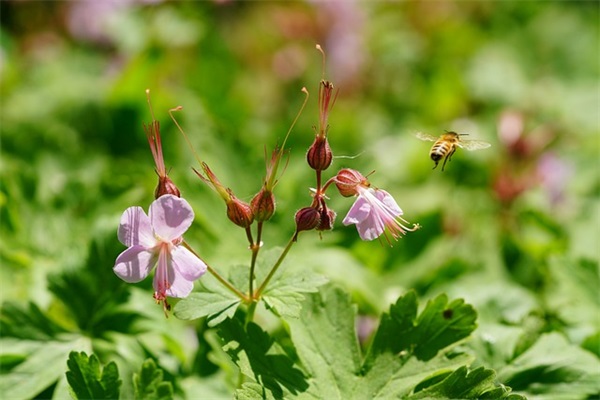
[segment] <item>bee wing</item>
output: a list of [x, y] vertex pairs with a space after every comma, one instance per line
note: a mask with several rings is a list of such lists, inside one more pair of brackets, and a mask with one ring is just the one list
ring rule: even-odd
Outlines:
[[460, 147], [470, 151], [478, 150], [487, 148], [491, 146], [491, 144], [487, 142], [483, 141], [475, 140], [460, 140], [457, 145]]
[[421, 140], [426, 141], [436, 141], [440, 138], [435, 136], [434, 136], [420, 132], [416, 133], [415, 136]]

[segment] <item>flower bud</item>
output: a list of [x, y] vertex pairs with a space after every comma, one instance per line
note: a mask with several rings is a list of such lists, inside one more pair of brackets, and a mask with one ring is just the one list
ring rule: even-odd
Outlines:
[[339, 171], [335, 179], [335, 183], [341, 195], [345, 197], [350, 197], [358, 194], [357, 186], [369, 187], [371, 185], [366, 178], [359, 172], [351, 169], [346, 168]]
[[166, 176], [159, 176], [159, 181], [157, 186], [155, 190], [155, 200], [164, 195], [169, 194], [180, 197], [180, 191], [169, 177], [165, 175]]
[[322, 209], [320, 212], [320, 220], [318, 225], [315, 229], [319, 231], [332, 230], [336, 216], [336, 214], [333, 210], [329, 209]]
[[252, 212], [256, 221], [261, 222], [265, 221], [271, 218], [274, 213], [276, 207], [275, 200], [274, 196], [272, 192], [267, 190], [263, 187], [254, 197], [251, 201], [251, 206]]
[[227, 202], [227, 217], [234, 223], [239, 226], [243, 228], [249, 227], [252, 223], [254, 219], [251, 206], [248, 204], [238, 199], [232, 194], [231, 197], [231, 201]]
[[311, 230], [315, 228], [319, 225], [320, 221], [320, 212], [314, 208], [310, 207], [304, 207], [298, 211], [295, 215], [296, 229], [296, 237], [299, 231], [304, 231]]
[[331, 164], [332, 160], [332, 154], [331, 149], [326, 136], [317, 135], [313, 143], [310, 147], [307, 153], [307, 161], [310, 167], [315, 170], [320, 171], [326, 170]]

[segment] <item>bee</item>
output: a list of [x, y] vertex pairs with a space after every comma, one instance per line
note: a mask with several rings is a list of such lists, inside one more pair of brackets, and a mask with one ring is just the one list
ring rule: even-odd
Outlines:
[[439, 161], [443, 158], [442, 172], [447, 161], [451, 161], [451, 158], [457, 147], [460, 147], [470, 151], [482, 149], [490, 147], [491, 144], [483, 141], [475, 140], [464, 140], [460, 137], [468, 134], [459, 134], [455, 132], [447, 132], [438, 137], [419, 132], [416, 134], [417, 138], [426, 141], [431, 141], [435, 142], [432, 147], [429, 154], [431, 159], [435, 162], [434, 170], [438, 165]]

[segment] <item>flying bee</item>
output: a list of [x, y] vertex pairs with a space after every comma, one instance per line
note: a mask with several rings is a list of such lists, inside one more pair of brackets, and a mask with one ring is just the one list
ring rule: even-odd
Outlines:
[[435, 142], [432, 147], [429, 154], [431, 159], [435, 162], [434, 170], [438, 165], [439, 161], [443, 158], [442, 172], [444, 168], [447, 161], [450, 161], [457, 147], [463, 148], [470, 151], [482, 149], [490, 147], [491, 144], [483, 141], [475, 140], [464, 140], [460, 137], [468, 134], [459, 134], [455, 132], [448, 132], [447, 132], [438, 137], [419, 132], [416, 134], [417, 138], [426, 141], [431, 141]]

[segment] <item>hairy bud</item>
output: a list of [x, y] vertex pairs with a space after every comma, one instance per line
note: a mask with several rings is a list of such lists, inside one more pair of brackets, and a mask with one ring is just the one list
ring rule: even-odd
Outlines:
[[317, 225], [316, 230], [321, 231], [332, 230], [336, 216], [337, 215], [333, 210], [324, 208], [320, 212], [320, 218], [318, 226]]
[[243, 228], [247, 228], [253, 223], [254, 217], [251, 206], [248, 204], [236, 198], [235, 196], [231, 195], [231, 200], [227, 204], [227, 217], [234, 223], [239, 226]]
[[326, 170], [331, 164], [333, 156], [332, 155], [331, 149], [326, 136], [317, 135], [313, 143], [310, 147], [307, 153], [307, 161], [310, 167], [315, 170], [320, 171]]
[[263, 187], [254, 197], [251, 201], [250, 205], [251, 205], [252, 212], [256, 221], [261, 222], [265, 221], [271, 218], [274, 213], [276, 206], [274, 194]]
[[346, 168], [339, 171], [335, 178], [335, 183], [341, 195], [345, 197], [350, 197], [358, 194], [357, 190], [357, 186], [369, 187], [371, 185], [366, 178], [359, 172], [351, 169]]
[[165, 175], [166, 176], [159, 176], [159, 181], [157, 186], [155, 190], [155, 200], [164, 195], [169, 194], [180, 197], [180, 191], [169, 177]]
[[296, 233], [293, 240], [296, 240], [297, 236], [300, 231], [306, 231], [314, 229], [319, 225], [320, 221], [320, 212], [314, 208], [310, 207], [304, 207], [298, 211], [295, 215], [296, 229]]

